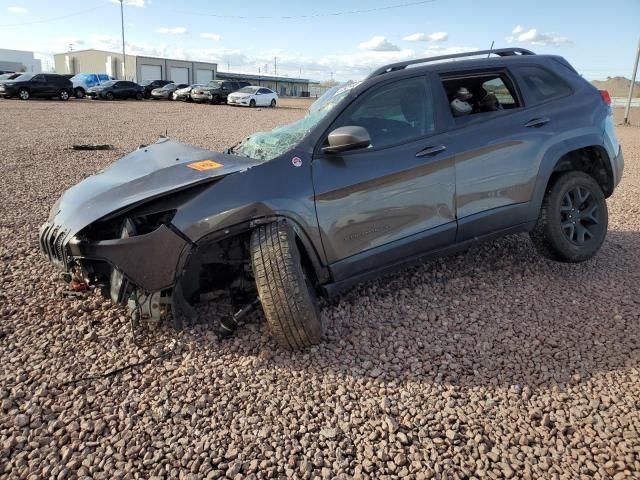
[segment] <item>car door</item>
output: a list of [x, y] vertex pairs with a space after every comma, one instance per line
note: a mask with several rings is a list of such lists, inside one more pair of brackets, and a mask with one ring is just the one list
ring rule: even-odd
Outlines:
[[48, 90], [50, 90], [50, 86], [48, 83], [44, 74], [36, 74], [30, 81], [30, 91], [32, 97], [45, 97], [49, 93]]
[[[388, 264], [399, 262], [453, 242], [456, 233], [454, 161], [446, 149], [447, 138], [436, 127], [431, 89], [424, 74], [375, 84], [361, 95], [340, 114], [321, 140], [313, 159], [312, 170], [317, 217], [326, 258], [336, 281]], [[348, 125], [366, 127], [371, 137], [371, 147], [339, 153], [323, 153], [321, 146], [326, 144], [327, 134], [336, 128]]]
[[[457, 241], [471, 240], [481, 236], [518, 226], [532, 220], [530, 204], [537, 175], [541, 147], [552, 135], [543, 125], [529, 124], [532, 119], [531, 114], [525, 107], [522, 96], [510, 72], [506, 69], [493, 69], [446, 73], [440, 75], [439, 87], [443, 89], [445, 102], [451, 101], [453, 93], [460, 87], [466, 88], [474, 95], [468, 102], [473, 105], [473, 113], [455, 118], [451, 110], [443, 101], [442, 109], [451, 125], [449, 135], [455, 158], [456, 200], [456, 214], [458, 221]], [[498, 103], [486, 112], [483, 104], [484, 98], [490, 94], [494, 94]]]
[[256, 99], [256, 104], [259, 106], [265, 106], [269, 104], [268, 92], [265, 89], [261, 88], [257, 90], [255, 95], [254, 96], [255, 101]]
[[228, 94], [233, 92], [234, 90], [234, 86], [233, 82], [223, 82], [221, 88], [221, 95], [224, 99], [225, 98], [229, 95]]

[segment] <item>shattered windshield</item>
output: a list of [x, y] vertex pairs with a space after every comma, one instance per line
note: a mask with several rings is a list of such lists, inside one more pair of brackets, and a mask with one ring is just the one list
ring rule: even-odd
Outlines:
[[310, 107], [305, 117], [293, 123], [274, 129], [270, 132], [258, 132], [248, 137], [230, 151], [234, 153], [261, 160], [270, 160], [288, 151], [301, 141], [358, 83], [348, 82], [332, 88], [316, 100]]

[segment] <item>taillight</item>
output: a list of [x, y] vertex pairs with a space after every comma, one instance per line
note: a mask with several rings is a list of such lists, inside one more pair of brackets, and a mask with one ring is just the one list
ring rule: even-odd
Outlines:
[[608, 91], [606, 90], [599, 90], [601, 96], [604, 102], [609, 106], [611, 105], [612, 101]]

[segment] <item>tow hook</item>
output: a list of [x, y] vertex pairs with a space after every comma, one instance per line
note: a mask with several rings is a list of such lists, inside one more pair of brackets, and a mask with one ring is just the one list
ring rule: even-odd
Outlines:
[[261, 301], [257, 297], [254, 301], [239, 310], [230, 317], [221, 319], [220, 322], [219, 327], [216, 331], [217, 336], [221, 339], [225, 339], [230, 338], [237, 329], [240, 320], [256, 308]]

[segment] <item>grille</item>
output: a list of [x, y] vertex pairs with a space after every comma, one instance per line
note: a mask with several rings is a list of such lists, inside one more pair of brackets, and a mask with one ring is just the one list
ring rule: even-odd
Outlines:
[[40, 245], [42, 250], [47, 256], [51, 262], [62, 266], [66, 265], [66, 258], [64, 244], [64, 240], [67, 232], [58, 226], [52, 225], [46, 225], [41, 234], [40, 239]]

